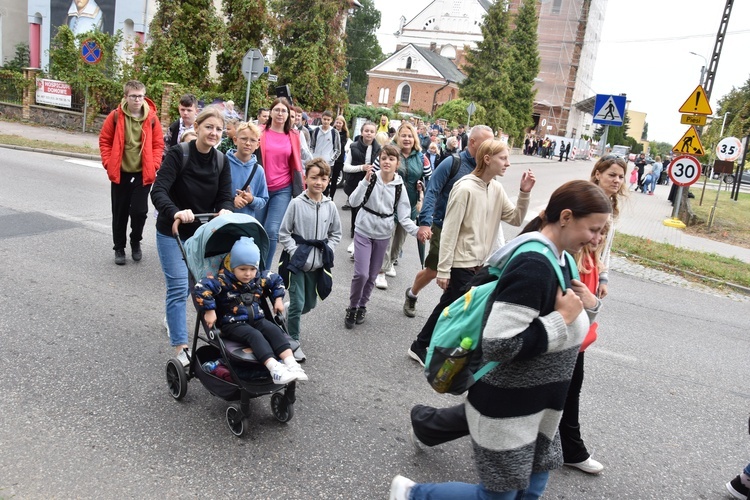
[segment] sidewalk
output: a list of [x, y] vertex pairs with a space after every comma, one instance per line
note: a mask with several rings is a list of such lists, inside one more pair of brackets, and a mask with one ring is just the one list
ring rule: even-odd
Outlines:
[[[672, 206], [667, 200], [670, 187], [661, 185], [656, 188], [654, 196], [648, 196], [638, 192], [629, 194], [621, 209], [617, 230], [626, 234], [650, 239], [657, 242], [669, 243], [674, 246], [738, 259], [750, 264], [750, 249], [744, 248], [686, 234], [683, 230], [666, 226], [662, 222], [671, 217]], [[89, 133], [76, 132], [0, 120], [0, 134], [16, 135], [54, 142], [78, 145], [86, 145], [98, 149], [98, 135]], [[511, 163], [519, 164], [542, 161], [538, 158], [514, 154], [511, 158]], [[595, 162], [579, 160], [591, 168]], [[59, 152], [51, 152], [65, 156], [76, 156], [70, 153]], [[698, 188], [694, 188], [693, 192], [698, 193]]]

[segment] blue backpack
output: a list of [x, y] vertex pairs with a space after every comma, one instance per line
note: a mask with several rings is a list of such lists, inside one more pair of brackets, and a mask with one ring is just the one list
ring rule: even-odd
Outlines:
[[[488, 267], [490, 281], [473, 287], [443, 310], [435, 326], [425, 360], [425, 376], [431, 385], [450, 352], [459, 346], [463, 338], [471, 338], [472, 346], [466, 355], [471, 358], [453, 379], [450, 387], [447, 392], [458, 396], [500, 363], [488, 362], [480, 367], [482, 360], [481, 346], [484, 328], [494, 299], [497, 282], [507, 266], [517, 255], [527, 252], [538, 252], [546, 256], [553, 265], [561, 288], [565, 290], [566, 286], [560, 265], [553, 251], [541, 241], [532, 240], [522, 244], [515, 250], [502, 269], [492, 266]], [[579, 279], [577, 267], [574, 260], [567, 252], [563, 252], [573, 279]]]

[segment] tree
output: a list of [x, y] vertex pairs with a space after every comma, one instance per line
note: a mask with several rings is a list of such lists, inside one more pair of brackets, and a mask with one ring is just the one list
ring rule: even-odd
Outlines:
[[511, 130], [516, 127], [512, 116], [505, 103], [506, 96], [512, 95], [510, 76], [510, 62], [509, 25], [510, 21], [509, 14], [505, 9], [505, 1], [496, 1], [489, 9], [485, 17], [481, 28], [483, 39], [477, 44], [477, 48], [467, 52], [467, 64], [464, 68], [468, 76], [461, 84], [461, 97], [466, 100], [472, 100], [482, 104], [487, 109], [486, 124], [495, 129], [500, 128]]
[[[264, 38], [268, 33], [273, 31], [273, 19], [269, 14], [266, 0], [223, 0], [223, 10], [227, 21], [226, 34], [222, 44], [222, 50], [217, 57], [217, 69], [220, 74], [220, 87], [222, 91], [232, 96], [238, 104], [238, 110], [244, 110], [247, 82], [242, 74], [242, 61], [245, 54], [252, 48], [258, 48], [264, 51], [263, 42]], [[269, 104], [267, 92], [267, 78], [261, 78], [252, 83], [248, 111], [252, 116], [258, 108]]]
[[223, 37], [225, 26], [223, 22], [218, 16], [212, 0], [158, 0], [158, 7], [150, 26], [151, 42], [145, 51], [135, 56], [140, 59], [138, 63], [144, 70], [144, 82], [167, 81], [187, 85], [203, 87], [209, 83], [209, 62], [212, 51], [218, 48], [218, 43]]
[[345, 0], [311, 0], [303, 2], [296, 0], [272, 0], [272, 9], [275, 14], [279, 29], [273, 44], [275, 55], [274, 69], [278, 76], [280, 84], [289, 84], [294, 98], [301, 103], [303, 107], [316, 110], [329, 109], [335, 110], [338, 105], [345, 105], [347, 101], [346, 93], [342, 86], [346, 65], [342, 32], [343, 17], [349, 9], [349, 2]]
[[510, 54], [508, 64], [511, 92], [504, 100], [504, 105], [514, 120], [503, 130], [518, 141], [523, 140], [525, 129], [533, 125], [533, 112], [535, 95], [534, 82], [539, 73], [540, 61], [537, 43], [537, 30], [538, 24], [535, 0], [523, 0], [515, 17], [515, 28], [509, 33]]
[[29, 44], [25, 43], [19, 43], [15, 45], [15, 51], [14, 58], [10, 60], [6, 60], [3, 69], [22, 73], [23, 69], [28, 67], [30, 63], [30, 51]]
[[[461, 124], [466, 124], [468, 120], [468, 115], [467, 108], [471, 102], [463, 99], [455, 99], [445, 103], [438, 108], [433, 115], [434, 119], [445, 119], [452, 127]], [[484, 124], [486, 119], [486, 109], [481, 105], [476, 105], [476, 110], [471, 119], [471, 124]]]
[[346, 34], [346, 49], [347, 71], [350, 76], [348, 95], [350, 102], [361, 103], [365, 101], [368, 79], [366, 71], [383, 61], [385, 57], [375, 34], [376, 30], [380, 28], [381, 14], [374, 6], [374, 0], [361, 0], [362, 7], [356, 10], [354, 15], [347, 21]]

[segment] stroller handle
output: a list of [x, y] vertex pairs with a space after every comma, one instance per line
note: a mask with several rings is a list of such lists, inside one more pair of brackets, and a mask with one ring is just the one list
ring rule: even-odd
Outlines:
[[[220, 214], [217, 213], [203, 213], [199, 214], [194, 214], [194, 219], [198, 221], [202, 224], [206, 223]], [[179, 235], [178, 228], [182, 221], [178, 218], [174, 220], [172, 227], [172, 236], [179, 239]]]

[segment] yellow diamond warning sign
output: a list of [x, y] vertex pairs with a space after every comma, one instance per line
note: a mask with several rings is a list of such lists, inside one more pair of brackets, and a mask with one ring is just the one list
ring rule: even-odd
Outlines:
[[698, 85], [698, 86], [679, 109], [679, 113], [706, 115], [712, 115], [712, 110], [704, 89], [702, 85]]
[[695, 127], [691, 126], [673, 148], [672, 151], [676, 153], [690, 154], [696, 156], [703, 156], [705, 152], [699, 138]]

